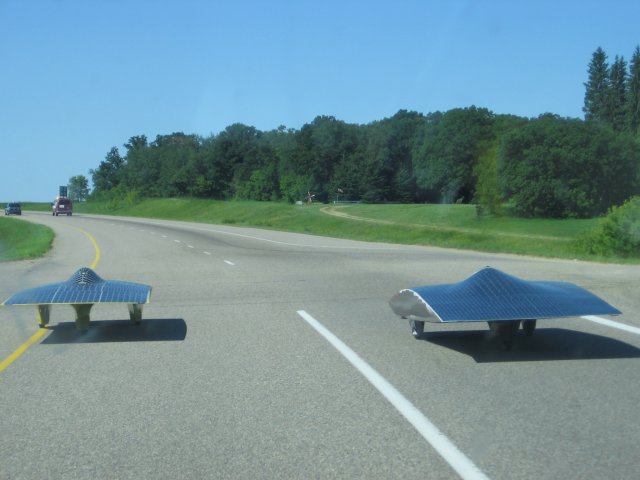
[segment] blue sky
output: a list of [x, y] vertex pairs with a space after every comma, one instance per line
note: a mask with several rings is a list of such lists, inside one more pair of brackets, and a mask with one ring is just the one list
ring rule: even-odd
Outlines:
[[628, 60], [640, 39], [640, 1], [583, 1], [401, 0], [297, 0], [172, 1], [152, 0], [0, 0], [0, 201], [51, 201], [72, 175], [89, 175], [114, 145], [121, 150], [130, 137], [145, 134], [152, 142], [156, 136], [178, 132], [209, 136], [238, 121], [265, 131], [282, 126], [298, 129], [319, 115], [331, 115], [346, 122], [363, 124], [389, 117], [402, 108], [426, 113], [474, 105], [499, 113], [531, 117], [547, 112], [581, 119], [587, 67], [595, 48], [602, 47], [612, 62], [616, 54]]

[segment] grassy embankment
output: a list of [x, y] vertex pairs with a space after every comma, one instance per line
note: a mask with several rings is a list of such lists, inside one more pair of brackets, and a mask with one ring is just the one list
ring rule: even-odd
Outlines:
[[0, 217], [0, 261], [7, 261], [37, 258], [45, 254], [51, 247], [54, 236], [53, 232], [50, 228], [40, 225], [8, 217]]
[[[474, 205], [382, 205], [293, 205], [273, 202], [217, 201], [197, 199], [148, 199], [136, 203], [114, 202], [75, 204], [75, 213], [91, 213], [166, 219], [265, 228], [368, 241], [435, 246], [548, 257], [627, 263], [640, 263], [640, 258], [596, 257], [578, 252], [576, 240], [599, 223], [599, 219], [575, 220], [526, 219], [509, 217], [477, 217]], [[28, 205], [24, 208], [48, 210], [48, 205]]]

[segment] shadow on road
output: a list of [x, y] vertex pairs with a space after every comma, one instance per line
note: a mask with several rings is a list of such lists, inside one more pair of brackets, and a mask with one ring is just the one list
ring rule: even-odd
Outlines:
[[185, 339], [187, 331], [186, 322], [182, 319], [144, 319], [138, 326], [127, 320], [117, 320], [91, 321], [88, 331], [82, 332], [77, 329], [75, 322], [65, 322], [46, 327], [53, 332], [40, 343], [47, 344], [90, 343], [113, 342], [174, 341], [181, 341]]
[[521, 332], [515, 337], [511, 350], [505, 350], [500, 341], [488, 331], [465, 331], [425, 332], [419, 339], [471, 356], [477, 363], [494, 362], [537, 361], [640, 358], [640, 349], [615, 339], [588, 333], [570, 330], [554, 328], [538, 328], [531, 337], [527, 337]]

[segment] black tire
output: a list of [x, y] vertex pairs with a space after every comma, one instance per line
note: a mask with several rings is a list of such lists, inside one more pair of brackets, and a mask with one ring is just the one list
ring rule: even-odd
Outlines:
[[522, 323], [522, 328], [526, 336], [532, 336], [535, 330], [536, 326], [536, 321], [535, 319], [532, 319], [528, 320], [523, 320]]
[[520, 325], [519, 319], [514, 321], [489, 321], [489, 326], [492, 331], [499, 339], [506, 351], [511, 349], [513, 345], [514, 338], [517, 332]]

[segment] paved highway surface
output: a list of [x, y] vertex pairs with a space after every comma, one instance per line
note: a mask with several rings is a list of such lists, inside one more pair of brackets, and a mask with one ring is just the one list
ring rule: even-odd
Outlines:
[[[640, 268], [349, 241], [253, 229], [176, 222], [81, 215], [58, 217], [27, 211], [22, 219], [50, 225], [57, 233], [53, 251], [40, 261], [0, 263], [0, 300], [22, 289], [67, 278], [80, 267], [93, 265], [101, 277], [152, 284], [151, 304], [145, 306], [142, 326], [130, 325], [125, 305], [95, 305], [92, 311], [92, 326], [86, 334], [75, 331], [73, 310], [67, 306], [53, 306], [50, 329], [0, 373], [0, 479], [189, 478], [365, 478], [618, 479], [637, 478], [640, 455], [640, 357]], [[540, 321], [533, 337], [518, 336], [512, 351], [504, 351], [485, 325], [426, 325], [425, 339], [413, 340], [407, 322], [395, 317], [386, 303], [397, 290], [420, 285], [460, 281], [487, 265], [526, 279], [571, 281], [589, 289], [625, 312], [612, 320], [636, 328], [625, 331], [578, 318]], [[0, 312], [0, 361], [9, 357], [38, 331], [34, 307], [1, 307]]]

